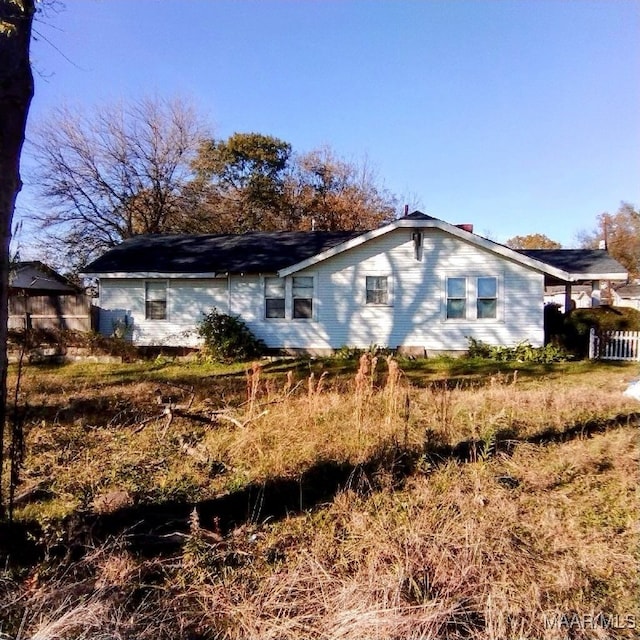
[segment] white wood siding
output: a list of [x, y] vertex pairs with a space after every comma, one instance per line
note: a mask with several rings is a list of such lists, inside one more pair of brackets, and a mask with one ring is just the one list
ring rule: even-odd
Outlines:
[[[340, 347], [344, 345], [363, 347], [371, 345], [417, 347], [427, 351], [467, 349], [469, 336], [491, 344], [513, 345], [526, 340], [535, 345], [543, 345], [543, 275], [437, 230], [425, 232], [422, 259], [416, 260], [410, 229], [399, 229], [296, 274], [316, 276], [315, 320], [264, 319], [262, 282], [259, 277], [245, 278], [242, 296], [232, 287], [233, 312], [243, 316], [253, 331], [271, 347], [323, 349]], [[494, 320], [447, 321], [444, 316], [444, 284], [447, 276], [496, 276], [499, 280], [498, 318]], [[386, 275], [390, 277], [392, 306], [365, 305], [366, 275]]]
[[145, 283], [149, 280], [139, 279], [102, 279], [100, 285], [100, 332], [105, 335], [113, 335], [114, 323], [127, 317], [130, 328], [129, 336], [135, 343], [143, 346], [148, 345], [186, 346], [197, 345], [199, 341], [195, 331], [197, 321], [214, 307], [225, 313], [228, 311], [227, 279], [179, 279], [167, 280], [167, 318], [163, 320], [145, 320]]
[[[176, 344], [184, 333], [195, 328], [195, 322], [213, 306], [241, 317], [258, 337], [272, 348], [335, 349], [344, 345], [362, 347], [372, 345], [413, 347], [431, 351], [467, 349], [469, 336], [491, 344], [512, 345], [525, 340], [537, 346], [543, 344], [543, 275], [436, 229], [425, 230], [421, 260], [416, 259], [411, 229], [398, 229], [295, 274], [315, 276], [314, 319], [264, 319], [264, 275], [233, 276], [227, 291], [227, 280], [170, 280], [167, 295], [168, 320], [144, 321], [144, 280], [101, 280], [101, 330], [109, 335], [112, 321], [127, 312], [134, 320], [133, 339], [140, 344]], [[444, 292], [446, 277], [494, 276], [498, 278], [498, 319], [446, 320], [444, 310], [446, 300]], [[388, 276], [390, 286], [390, 306], [366, 305], [366, 275]]]
[[640, 298], [630, 298], [632, 297], [623, 298], [616, 293], [614, 293], [615, 306], [632, 308], [635, 309], [640, 310]]

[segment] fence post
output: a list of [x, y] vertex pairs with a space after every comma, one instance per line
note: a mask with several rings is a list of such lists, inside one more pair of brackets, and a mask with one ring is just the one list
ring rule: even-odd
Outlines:
[[591, 326], [589, 337], [589, 359], [595, 359], [596, 355], [595, 342], [596, 338], [595, 329]]

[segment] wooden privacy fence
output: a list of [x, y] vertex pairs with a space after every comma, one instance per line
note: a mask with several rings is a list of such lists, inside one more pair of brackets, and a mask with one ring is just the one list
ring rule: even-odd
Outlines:
[[589, 359], [633, 361], [640, 361], [640, 332], [636, 331], [616, 331], [604, 332], [598, 335], [593, 327], [590, 331], [589, 352]]
[[43, 295], [33, 296], [11, 295], [9, 301], [9, 328], [21, 330], [26, 328], [35, 329], [54, 329], [88, 331], [92, 329], [92, 311], [90, 298], [84, 294], [72, 294], [70, 295]]

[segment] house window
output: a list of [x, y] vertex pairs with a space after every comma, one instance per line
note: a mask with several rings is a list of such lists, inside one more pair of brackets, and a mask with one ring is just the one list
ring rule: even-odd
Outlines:
[[497, 278], [493, 277], [477, 277], [476, 295], [477, 319], [495, 319], [497, 316]]
[[311, 319], [313, 316], [313, 293], [314, 285], [312, 276], [294, 276], [292, 282], [293, 318], [302, 319]]
[[478, 276], [474, 277], [446, 277], [446, 320], [489, 320], [498, 318], [498, 296], [499, 288], [498, 277], [492, 276]]
[[446, 302], [446, 319], [462, 319], [466, 318], [467, 296], [467, 278], [463, 277], [452, 277], [447, 279], [446, 284], [447, 299]]
[[371, 305], [385, 305], [389, 304], [389, 299], [388, 276], [366, 276], [366, 304]]
[[145, 283], [145, 318], [149, 320], [165, 320], [167, 317], [167, 281], [150, 281]]
[[285, 318], [285, 282], [284, 278], [268, 277], [265, 280], [265, 318]]

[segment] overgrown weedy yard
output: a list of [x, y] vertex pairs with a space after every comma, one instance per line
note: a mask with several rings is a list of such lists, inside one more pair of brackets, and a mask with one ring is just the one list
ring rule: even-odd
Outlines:
[[165, 359], [125, 364], [28, 365], [24, 370], [19, 405], [25, 408], [25, 457], [13, 525], [0, 528], [0, 637], [27, 639], [80, 638], [370, 639], [374, 640], [446, 638], [504, 640], [637, 638], [640, 625], [638, 558], [638, 480], [640, 403], [622, 393], [638, 373], [638, 365], [609, 363], [499, 363], [478, 359], [399, 360], [365, 353], [359, 357], [220, 365]]

